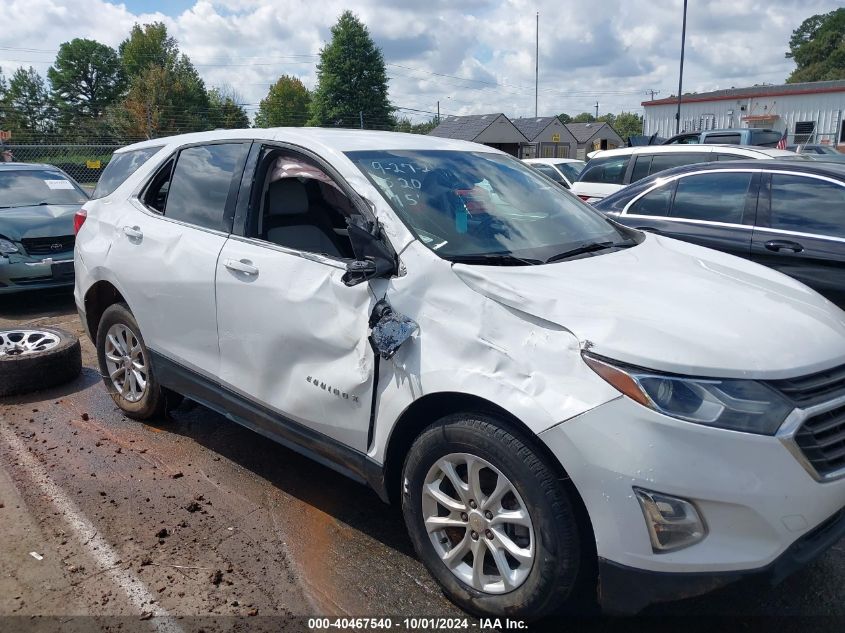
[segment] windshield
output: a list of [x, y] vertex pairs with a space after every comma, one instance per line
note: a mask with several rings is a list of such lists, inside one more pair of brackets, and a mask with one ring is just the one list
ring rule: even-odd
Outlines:
[[0, 209], [26, 206], [49, 205], [71, 205], [82, 204], [87, 201], [87, 197], [81, 189], [60, 172], [48, 170], [0, 170]]
[[573, 162], [566, 162], [556, 163], [555, 166], [570, 182], [575, 182], [587, 163], [583, 161], [575, 161]]
[[427, 150], [423, 151], [369, 151], [351, 152], [347, 155], [374, 185], [417, 238], [443, 258], [455, 261], [489, 258], [491, 263], [508, 258], [514, 263], [536, 264], [560, 258], [561, 254], [599, 244], [606, 248], [631, 242], [609, 220], [515, 158], [495, 153]]

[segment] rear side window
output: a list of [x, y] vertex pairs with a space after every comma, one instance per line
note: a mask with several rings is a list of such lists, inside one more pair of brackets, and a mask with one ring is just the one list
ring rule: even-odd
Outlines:
[[694, 153], [675, 153], [655, 154], [652, 158], [649, 175], [655, 174], [668, 169], [707, 161], [709, 154], [706, 152], [698, 152]]
[[630, 157], [631, 156], [620, 156], [616, 157], [594, 158], [587, 164], [579, 179], [580, 181], [587, 182], [622, 185], [625, 173]]
[[249, 143], [225, 143], [212, 145], [189, 147], [181, 151], [169, 179], [157, 184], [159, 193], [155, 202], [164, 203], [164, 215], [169, 218], [208, 228], [227, 232], [231, 230], [231, 219], [226, 219], [226, 210], [235, 175], [240, 178]]
[[533, 165], [537, 170], [555, 181], [561, 183], [563, 180], [562, 176], [553, 168], [551, 166], [543, 165]]
[[668, 216], [673, 191], [676, 183], [673, 181], [651, 191], [638, 200], [628, 209], [627, 214], [645, 215], [652, 216]]
[[635, 159], [635, 163], [632, 172], [631, 179], [631, 183], [636, 182], [648, 176], [651, 164], [652, 156], [650, 155], [638, 155]]
[[771, 228], [839, 237], [845, 237], [845, 187], [828, 181], [812, 178], [782, 174], [773, 174], [771, 185]]
[[670, 217], [727, 223], [740, 224], [742, 219], [753, 174], [746, 172], [737, 172], [735, 173], [713, 173], [693, 175], [679, 179]]
[[160, 150], [162, 146], [155, 146], [115, 154], [109, 162], [100, 177], [92, 196], [92, 200], [110, 195], [114, 191], [155, 154]]
[[705, 136], [704, 143], [707, 144], [741, 144], [741, 135], [738, 133], [734, 133], [730, 134], [713, 134]]

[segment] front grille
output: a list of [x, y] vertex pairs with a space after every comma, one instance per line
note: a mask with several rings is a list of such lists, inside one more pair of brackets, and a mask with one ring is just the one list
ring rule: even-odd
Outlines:
[[821, 477], [836, 471], [845, 468], [845, 404], [835, 409], [808, 418], [799, 429], [795, 436], [795, 442], [801, 449], [804, 455]]
[[63, 236], [35, 238], [26, 238], [21, 241], [24, 248], [29, 255], [50, 255], [62, 253], [73, 250], [75, 241], [75, 236], [71, 235]]
[[806, 408], [832, 400], [840, 396], [845, 396], [845, 364], [832, 369], [793, 379], [771, 381], [770, 384], [801, 408]]

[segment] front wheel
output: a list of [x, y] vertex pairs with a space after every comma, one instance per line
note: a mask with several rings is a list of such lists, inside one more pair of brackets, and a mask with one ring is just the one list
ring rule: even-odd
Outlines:
[[97, 352], [100, 369], [106, 388], [116, 404], [130, 418], [144, 420], [164, 415], [167, 410], [178, 404], [180, 397], [159, 385], [152, 367], [149, 353], [136, 320], [127, 305], [115, 304], [105, 310], [98, 326], [96, 340]]
[[407, 528], [419, 557], [442, 586], [447, 596], [466, 611], [481, 616], [502, 616], [536, 619], [562, 605], [574, 590], [581, 567], [581, 550], [578, 523], [572, 502], [544, 458], [506, 424], [481, 414], [452, 415], [427, 428], [414, 442], [403, 469], [403, 511]]

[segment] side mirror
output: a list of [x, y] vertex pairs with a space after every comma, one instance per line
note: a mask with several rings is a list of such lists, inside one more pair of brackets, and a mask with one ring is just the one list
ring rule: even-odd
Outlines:
[[396, 274], [397, 268], [395, 256], [377, 234], [375, 227], [366, 228], [350, 220], [347, 224], [349, 237], [356, 259], [347, 265], [347, 271], [342, 278], [343, 282], [348, 286], [354, 286], [370, 279], [386, 277]]

